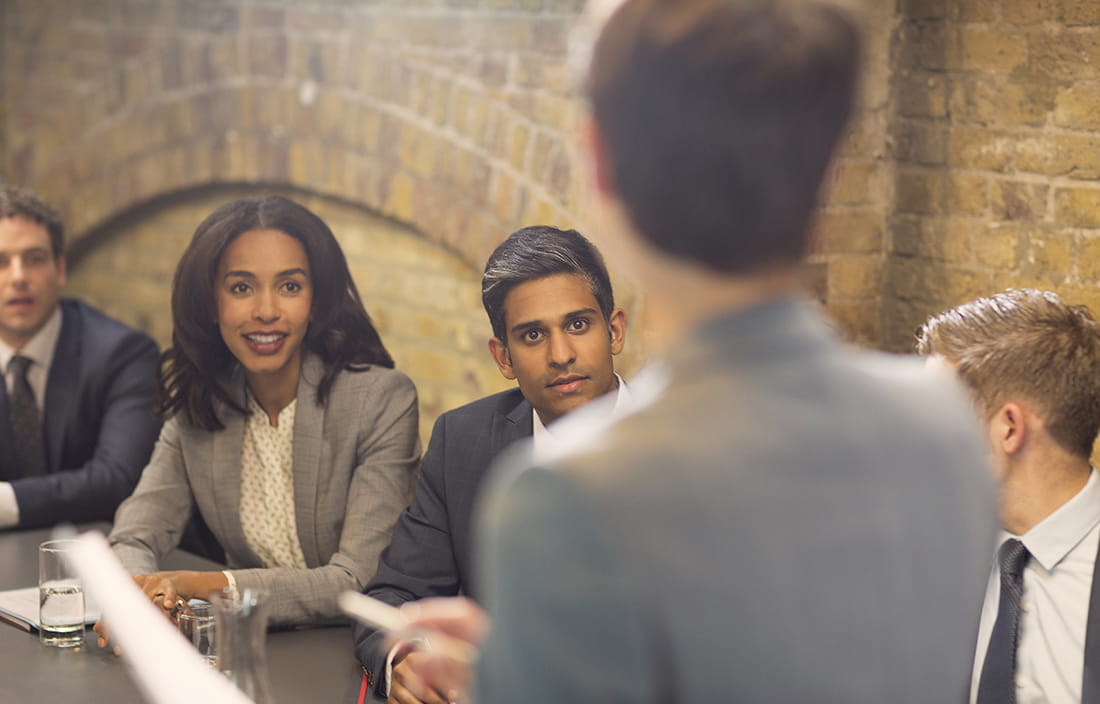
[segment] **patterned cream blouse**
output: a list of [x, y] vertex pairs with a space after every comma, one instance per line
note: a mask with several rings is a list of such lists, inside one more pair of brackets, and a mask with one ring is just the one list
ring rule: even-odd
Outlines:
[[266, 567], [307, 567], [296, 529], [293, 477], [293, 436], [296, 400], [284, 408], [277, 417], [277, 427], [271, 427], [267, 414], [249, 393], [248, 400], [250, 413], [243, 437], [240, 516], [246, 542]]

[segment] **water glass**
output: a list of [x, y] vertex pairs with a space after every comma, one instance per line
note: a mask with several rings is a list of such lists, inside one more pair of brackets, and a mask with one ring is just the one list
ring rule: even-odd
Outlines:
[[215, 653], [215, 615], [213, 605], [207, 602], [192, 599], [180, 612], [177, 616], [177, 625], [180, 632], [194, 646], [209, 665], [216, 668], [217, 660]]
[[39, 640], [44, 645], [63, 648], [80, 646], [84, 643], [85, 627], [85, 601], [82, 583], [65, 558], [66, 552], [74, 548], [76, 540], [51, 540], [39, 544]]

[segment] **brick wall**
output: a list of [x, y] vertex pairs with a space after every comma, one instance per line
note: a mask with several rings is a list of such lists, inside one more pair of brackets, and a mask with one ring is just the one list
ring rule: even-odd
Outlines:
[[[573, 139], [580, 108], [565, 64], [568, 33], [583, 0], [308, 0], [220, 0], [7, 0], [0, 16], [4, 96], [0, 127], [0, 175], [28, 185], [62, 206], [75, 239], [110, 249], [121, 240], [99, 234], [171, 195], [219, 184], [284, 187], [394, 220], [477, 270], [500, 239], [518, 226], [540, 222], [584, 228], [590, 215]], [[867, 70], [860, 107], [829, 180], [807, 269], [809, 284], [849, 337], [868, 346], [908, 350], [913, 329], [926, 315], [965, 298], [1017, 284], [1050, 286], [1076, 300], [1098, 304], [1094, 251], [1100, 216], [1093, 180], [1100, 171], [1100, 121], [1093, 106], [1100, 97], [1100, 9], [1088, 0], [863, 0], [868, 13]], [[623, 365], [629, 372], [644, 359], [643, 337], [635, 326]], [[635, 322], [640, 320], [636, 294], [618, 282]]]
[[1100, 4], [1090, 0], [905, 0], [897, 43], [896, 110], [893, 131], [896, 160], [896, 201], [889, 221], [890, 245], [883, 295], [884, 344], [894, 349], [910, 349], [913, 329], [928, 315], [968, 299], [1011, 287], [1032, 286], [1056, 290], [1075, 302], [1084, 302], [1100, 313], [1100, 190], [1095, 183], [1100, 171]]

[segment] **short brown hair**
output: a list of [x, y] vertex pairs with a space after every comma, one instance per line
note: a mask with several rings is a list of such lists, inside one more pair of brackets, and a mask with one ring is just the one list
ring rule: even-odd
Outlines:
[[843, 2], [825, 0], [626, 0], [613, 12], [595, 41], [586, 81], [586, 93], [607, 152], [614, 187], [639, 235], [662, 251], [725, 274], [744, 274], [798, 261], [804, 256], [810, 220], [828, 163], [850, 115], [859, 74], [861, 40], [858, 19]]
[[1015, 396], [1033, 402], [1049, 433], [1063, 448], [1080, 457], [1089, 457], [1100, 426], [1100, 326], [1085, 306], [1066, 304], [1056, 293], [1031, 289], [1010, 290], [966, 303], [928, 319], [918, 334], [918, 351], [923, 355], [940, 355], [953, 364], [962, 380], [971, 388], [987, 417]]
[[8, 185], [0, 185], [0, 218], [23, 217], [31, 220], [44, 227], [48, 232], [54, 257], [56, 258], [63, 254], [64, 246], [64, 227], [63, 222], [57, 210], [29, 190], [24, 188]]

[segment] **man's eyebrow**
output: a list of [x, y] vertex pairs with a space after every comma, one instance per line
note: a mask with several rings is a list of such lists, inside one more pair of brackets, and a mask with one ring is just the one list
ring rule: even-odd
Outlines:
[[[541, 320], [534, 320], [517, 324], [511, 328], [509, 332], [514, 335], [518, 335], [523, 333], [530, 329], [542, 327], [546, 324]], [[564, 322], [586, 315], [600, 314], [598, 310], [592, 307], [588, 307], [564, 313], [560, 319]]]
[[542, 320], [536, 320], [532, 321], [529, 321], [517, 324], [510, 329], [510, 333], [514, 335], [520, 335], [528, 330], [536, 328], [543, 327], [544, 324]]

